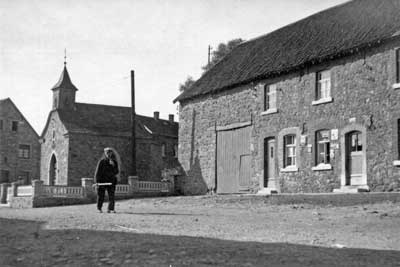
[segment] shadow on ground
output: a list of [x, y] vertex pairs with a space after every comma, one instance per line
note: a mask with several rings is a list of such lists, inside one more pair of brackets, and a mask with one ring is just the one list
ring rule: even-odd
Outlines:
[[0, 218], [0, 266], [208, 266], [212, 265], [217, 266], [396, 266], [400, 261], [400, 251], [370, 250], [366, 249], [330, 248], [281, 243], [240, 242], [198, 237], [155, 235], [124, 232], [81, 230], [44, 230], [41, 222]]

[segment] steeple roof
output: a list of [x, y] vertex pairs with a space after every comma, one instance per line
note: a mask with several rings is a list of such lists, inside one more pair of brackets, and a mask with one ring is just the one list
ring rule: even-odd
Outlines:
[[55, 84], [51, 90], [62, 89], [72, 89], [76, 91], [78, 90], [72, 82], [71, 80], [65, 64], [64, 63], [64, 68], [61, 74], [59, 81]]

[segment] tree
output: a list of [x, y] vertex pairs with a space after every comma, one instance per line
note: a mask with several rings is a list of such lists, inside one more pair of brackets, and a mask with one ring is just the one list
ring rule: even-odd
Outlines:
[[[220, 43], [215, 51], [212, 52], [212, 57], [210, 61], [207, 65], [203, 66], [202, 65], [203, 74], [206, 70], [207, 71], [213, 67], [215, 65], [234, 48], [238, 45], [245, 41], [240, 38], [238, 38], [229, 41], [225, 44], [226, 43]], [[195, 82], [195, 80], [190, 76], [189, 75], [184, 83], [179, 85], [179, 91], [181, 92], [185, 91], [191, 87]]]
[[179, 91], [181, 92], [185, 91], [191, 87], [195, 82], [195, 80], [190, 76], [189, 75], [184, 83], [179, 85]]

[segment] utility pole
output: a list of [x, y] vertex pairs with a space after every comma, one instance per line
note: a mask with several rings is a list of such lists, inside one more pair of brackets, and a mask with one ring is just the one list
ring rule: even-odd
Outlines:
[[208, 66], [210, 64], [211, 52], [212, 48], [209, 44], [208, 49]]
[[132, 174], [133, 176], [137, 176], [136, 163], [136, 123], [135, 102], [135, 87], [134, 74], [134, 70], [131, 70], [131, 106], [132, 104], [131, 111], [132, 137]]

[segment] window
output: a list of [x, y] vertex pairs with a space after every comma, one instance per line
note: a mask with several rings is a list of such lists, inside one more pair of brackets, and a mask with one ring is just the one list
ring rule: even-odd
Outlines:
[[331, 87], [330, 70], [327, 70], [323, 71], [317, 72], [316, 78], [317, 76], [316, 87], [316, 100], [323, 99], [328, 99], [332, 96], [330, 95]]
[[277, 97], [276, 90], [276, 84], [271, 84], [273, 85], [266, 85], [264, 88], [264, 111], [272, 110], [276, 110], [276, 101]]
[[3, 130], [3, 120], [0, 120], [0, 130]]
[[18, 156], [20, 158], [26, 158], [24, 159], [30, 158], [30, 146], [28, 145], [19, 145]]
[[317, 165], [320, 164], [330, 164], [330, 131], [328, 130], [321, 130], [316, 132], [316, 161]]
[[353, 152], [357, 152], [362, 151], [362, 145], [361, 132], [355, 132], [351, 134], [351, 138], [350, 143], [351, 141], [350, 147], [350, 151]]
[[17, 132], [18, 130], [18, 121], [12, 121], [11, 129], [13, 132]]
[[5, 183], [9, 182], [9, 170], [1, 170], [0, 183]]
[[296, 135], [288, 135], [284, 136], [284, 162], [283, 167], [285, 168], [289, 166], [296, 166]]
[[163, 144], [161, 146], [161, 153], [162, 157], [165, 157], [166, 155], [166, 146], [167, 145]]
[[178, 156], [178, 145], [174, 145], [174, 157], [177, 158]]
[[400, 83], [400, 49], [397, 49], [396, 52], [396, 83]]

